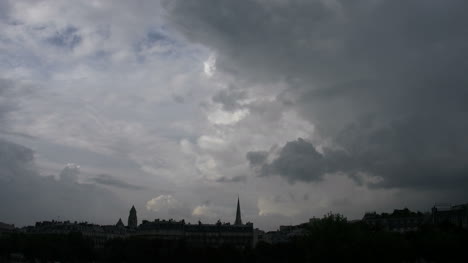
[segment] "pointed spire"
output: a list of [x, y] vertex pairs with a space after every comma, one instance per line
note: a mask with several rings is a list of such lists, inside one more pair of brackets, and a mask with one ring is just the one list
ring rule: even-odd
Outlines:
[[236, 215], [236, 219], [234, 225], [242, 225], [241, 215], [240, 206], [239, 195], [238, 197], [237, 208]]

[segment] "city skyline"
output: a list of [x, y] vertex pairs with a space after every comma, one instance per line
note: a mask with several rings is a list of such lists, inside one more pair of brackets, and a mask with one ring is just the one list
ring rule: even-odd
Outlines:
[[[242, 221], [240, 203], [240, 197], [238, 197], [237, 202], [235, 219], [226, 221], [225, 219], [219, 218], [214, 222], [201, 222], [199, 218], [196, 222], [192, 222], [183, 218], [176, 219], [172, 218], [142, 218], [138, 219], [138, 214], [134, 205], [132, 205], [128, 212], [128, 216], [127, 225], [124, 224], [122, 218], [126, 217], [119, 217], [116, 224], [110, 222], [100, 225], [107, 226], [112, 226], [114, 225], [118, 227], [136, 228], [141, 224], [149, 222], [177, 222], [178, 219], [182, 222], [190, 224], [210, 224], [214, 225], [219, 223], [237, 225], [244, 225]], [[404, 208], [396, 208], [386, 211], [369, 210], [364, 212], [360, 218], [354, 219], [346, 219], [350, 222], [366, 221], [368, 216], [378, 215], [380, 213], [387, 216], [392, 214], [391, 211], [394, 213], [403, 213], [402, 216], [408, 216], [404, 213], [412, 213], [427, 217], [428, 216], [435, 211], [449, 211], [453, 209], [457, 210], [461, 208], [467, 209], [468, 203], [466, 204], [455, 205], [448, 203], [434, 203], [433, 206], [424, 210], [416, 210], [414, 211], [405, 206]], [[34, 224], [45, 222], [54, 222], [59, 223], [68, 222], [72, 222], [80, 224], [83, 223], [94, 225], [96, 224], [87, 220], [81, 221], [63, 218], [64, 219], [56, 218], [34, 222]], [[329, 211], [328, 213], [320, 216], [312, 215], [309, 219], [309, 221], [321, 218], [321, 216], [326, 217], [331, 214], [342, 215], [338, 212]], [[294, 224], [280, 226], [279, 225], [272, 229], [259, 229], [269, 231], [278, 230], [286, 226], [294, 226]], [[14, 222], [0, 222], [0, 223], [11, 226], [15, 226]], [[467, 216], [463, 212], [463, 222], [466, 221], [465, 217]], [[15, 227], [29, 227], [26, 225], [21, 225]], [[464, 228], [468, 227], [468, 224], [461, 226]], [[457, 224], [455, 219], [451, 224]], [[245, 224], [255, 224], [249, 221]], [[296, 225], [305, 224], [302, 222]]]

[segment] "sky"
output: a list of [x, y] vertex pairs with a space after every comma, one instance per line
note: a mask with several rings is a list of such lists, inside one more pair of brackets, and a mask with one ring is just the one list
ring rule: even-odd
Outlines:
[[397, 207], [426, 212], [436, 203], [460, 204], [468, 202], [468, 26], [468, 2], [460, 0], [439, 1], [341, 0], [142, 0], [130, 1], [0, 0], [0, 221], [21, 226], [44, 220], [85, 221], [102, 224], [115, 224], [121, 217], [125, 223], [131, 206], [135, 204], [139, 220], [170, 219], [209, 223], [234, 221], [238, 195], [244, 221], [262, 229], [275, 230], [280, 225], [298, 224], [330, 212], [341, 213], [349, 219], [359, 219], [367, 211], [390, 212]]

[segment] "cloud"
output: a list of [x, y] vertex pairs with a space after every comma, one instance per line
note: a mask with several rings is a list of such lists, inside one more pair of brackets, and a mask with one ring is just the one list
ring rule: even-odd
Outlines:
[[249, 162], [250, 165], [254, 167], [263, 165], [267, 160], [268, 156], [268, 152], [266, 151], [251, 151], [246, 154], [246, 157]]
[[193, 209], [192, 214], [194, 216], [199, 216], [208, 217], [212, 218], [217, 216], [217, 213], [210, 207], [206, 205], [201, 205], [197, 206]]
[[5, 79], [0, 78], [0, 123], [3, 125], [1, 126], [5, 125], [6, 119], [8, 114], [18, 108], [18, 100], [15, 94], [17, 91], [17, 86], [15, 82], [11, 80]]
[[144, 187], [136, 185], [130, 184], [126, 182], [116, 178], [113, 176], [106, 174], [100, 174], [90, 180], [95, 183], [108, 186], [111, 186], [123, 189], [132, 190], [140, 190], [145, 189]]
[[[384, 129], [375, 131], [369, 134], [361, 130], [355, 132], [350, 126], [348, 133], [339, 138], [350, 144], [345, 150], [323, 148], [323, 153], [318, 152], [312, 143], [300, 138], [295, 141], [288, 142], [276, 152], [248, 152], [246, 157], [254, 171], [261, 176], [279, 175], [291, 182], [301, 181], [306, 182], [321, 182], [326, 174], [340, 173], [348, 176], [359, 184], [377, 188], [399, 188], [443, 190], [461, 191], [468, 185], [467, 170], [463, 157], [453, 155], [453, 148], [431, 144], [425, 141], [419, 142], [414, 140], [406, 142], [392, 129]], [[418, 149], [426, 148], [424, 152], [413, 151], [411, 147]], [[402, 153], [393, 150], [399, 147], [403, 148]], [[266, 158], [272, 158], [271, 163]], [[421, 142], [425, 145], [417, 145]], [[446, 149], [442, 153], [441, 149]]]
[[82, 39], [81, 35], [80, 37], [77, 27], [70, 26], [65, 28], [60, 31], [58, 31], [52, 36], [47, 39], [47, 41], [56, 46], [60, 48], [65, 48], [72, 49], [74, 48], [81, 43]]
[[2, 1], [0, 4], [0, 20], [3, 20], [8, 18], [9, 12], [11, 8], [9, 1]]
[[[463, 98], [468, 97], [468, 77], [465, 73], [468, 69], [464, 54], [468, 54], [468, 37], [462, 33], [468, 19], [461, 10], [468, 7], [465, 1], [419, 1], [400, 3], [393, 1], [359, 1], [351, 3], [347, 1], [264, 1], [252, 0], [235, 3], [231, 1], [177, 1], [163, 1], [173, 25], [191, 41], [204, 44], [216, 53], [217, 74], [228, 76], [238, 82], [239, 92], [247, 96], [246, 100], [255, 100], [252, 94], [261, 94], [269, 90], [272, 98], [267, 104], [275, 105], [279, 112], [292, 111], [314, 126], [313, 133], [287, 140], [279, 151], [279, 156], [268, 155], [274, 159], [262, 165], [264, 153], [251, 150], [247, 157], [252, 166], [260, 167], [263, 174], [278, 174], [292, 181], [320, 182], [324, 174], [340, 172], [355, 179], [358, 172], [372, 177], [373, 186], [387, 188], [408, 188], [416, 191], [442, 187], [447, 191], [460, 189], [467, 184], [466, 162], [463, 158], [468, 152], [468, 105]], [[251, 117], [262, 114], [253, 104], [247, 107]], [[261, 123], [267, 127], [270, 120], [264, 118]], [[295, 140], [300, 137], [307, 138], [310, 142]], [[284, 87], [278, 90], [276, 83], [283, 83]], [[252, 128], [252, 134], [259, 131]]]
[[121, 207], [119, 200], [115, 195], [101, 188], [87, 184], [81, 184], [76, 181], [76, 177], [79, 171], [75, 165], [68, 165], [62, 170], [59, 181], [52, 176], [40, 175], [34, 163], [34, 152], [29, 148], [0, 139], [0, 196], [1, 200], [0, 209], [8, 212], [1, 215], [1, 221], [14, 223], [18, 225], [33, 224], [35, 221], [57, 219], [92, 221], [98, 223], [106, 223], [109, 217], [117, 218], [117, 214]]
[[151, 211], [158, 212], [162, 211], [163, 210], [171, 210], [180, 208], [182, 205], [182, 203], [176, 199], [171, 195], [160, 195], [146, 202], [146, 209]]
[[232, 125], [237, 123], [242, 120], [247, 116], [249, 115], [249, 110], [247, 109], [240, 109], [232, 112], [226, 111], [219, 109], [214, 109], [214, 111], [208, 114], [208, 120], [212, 123], [216, 125]]
[[464, 121], [452, 116], [443, 125], [432, 123], [433, 117], [419, 116], [391, 122], [388, 126], [380, 127], [365, 128], [365, 126], [351, 125], [336, 138], [348, 151], [348, 157], [346, 161], [349, 165], [349, 169], [359, 170], [369, 175], [381, 177], [382, 181], [377, 183], [376, 186], [387, 187], [403, 187], [415, 189], [441, 189], [457, 191], [468, 185], [466, 161], [461, 157], [468, 152], [468, 144], [465, 138], [459, 133], [466, 129]]
[[216, 180], [216, 182], [224, 183], [239, 182], [245, 182], [247, 180], [247, 176], [245, 176], [239, 175], [241, 176], [227, 177], [222, 177]]
[[214, 55], [212, 55], [203, 63], [204, 67], [204, 73], [205, 73], [207, 77], [212, 77], [214, 74], [216, 70], [216, 59]]
[[229, 87], [221, 90], [212, 97], [213, 102], [221, 104], [223, 108], [223, 110], [228, 111], [234, 111], [240, 108], [241, 106], [241, 101], [246, 98], [246, 94], [244, 90], [240, 89], [237, 89], [233, 87]]
[[[35, 176], [24, 176], [24, 184], [15, 179], [15, 190], [29, 184], [23, 191], [9, 192], [11, 204], [36, 209], [25, 201], [51, 197], [50, 206], [27, 214], [11, 213], [26, 221], [33, 213], [43, 215], [61, 210], [66, 217], [75, 217], [78, 209], [88, 210], [80, 204], [74, 209], [64, 205], [67, 191], [92, 207], [91, 198], [108, 204], [108, 194], [121, 197], [126, 215], [128, 204], [143, 208], [150, 199], [169, 194], [183, 203], [181, 209], [139, 210], [140, 218], [173, 215], [191, 218], [194, 208], [203, 204], [223, 218], [235, 218], [235, 197], [240, 191], [243, 215], [262, 226], [305, 222], [311, 215], [320, 216], [333, 208], [360, 217], [363, 209], [391, 208], [411, 204], [425, 209], [429, 200], [467, 200], [464, 193], [468, 127], [466, 58], [468, 44], [463, 25], [467, 24], [465, 1], [414, 1], [401, 3], [393, 1], [298, 0], [278, 1], [248, 0], [239, 2], [162, 0], [164, 9], [155, 1], [111, 1], [63, 2], [45, 1], [0, 1], [0, 76], [0, 127], [2, 136], [34, 150], [31, 163], [20, 162], [14, 168], [5, 164], [3, 173], [27, 174], [32, 171]], [[63, 168], [67, 162], [80, 163], [81, 169]], [[111, 209], [102, 205], [107, 218], [113, 217]], [[266, 215], [258, 216], [260, 198], [264, 200], [261, 207]], [[348, 207], [339, 200], [353, 200]], [[133, 191], [132, 186], [149, 188]], [[285, 215], [276, 216], [284, 206]], [[42, 194], [33, 185], [50, 193]], [[227, 183], [244, 180], [249, 183]], [[55, 177], [39, 177], [53, 173]], [[28, 190], [38, 198], [30, 198]], [[3, 177], [2, 182], [14, 179]], [[247, 176], [253, 173], [265, 176]]]
[[259, 211], [259, 216], [265, 216], [276, 215], [287, 216], [289, 217], [298, 215], [301, 212], [298, 206], [293, 202], [285, 200], [279, 201], [281, 200], [276, 200], [272, 197], [268, 198], [260, 197], [257, 204]]
[[78, 176], [80, 173], [80, 166], [76, 164], [70, 163], [68, 163], [65, 167], [60, 173], [59, 177], [61, 181], [65, 181], [71, 183], [77, 182], [78, 180]]
[[278, 156], [270, 163], [266, 163], [267, 156], [265, 152], [248, 152], [247, 157], [252, 167], [257, 168], [259, 173], [261, 176], [278, 175], [285, 177], [292, 182], [297, 180], [308, 181], [320, 181], [328, 169], [326, 161], [323, 155], [316, 151], [315, 147], [310, 143], [301, 138], [297, 139], [299, 140], [289, 142], [279, 151]]

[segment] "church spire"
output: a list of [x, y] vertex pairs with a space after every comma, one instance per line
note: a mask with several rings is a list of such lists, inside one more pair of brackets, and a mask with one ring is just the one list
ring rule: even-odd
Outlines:
[[239, 195], [238, 197], [237, 208], [236, 215], [236, 219], [234, 225], [242, 225], [241, 215], [240, 206]]

